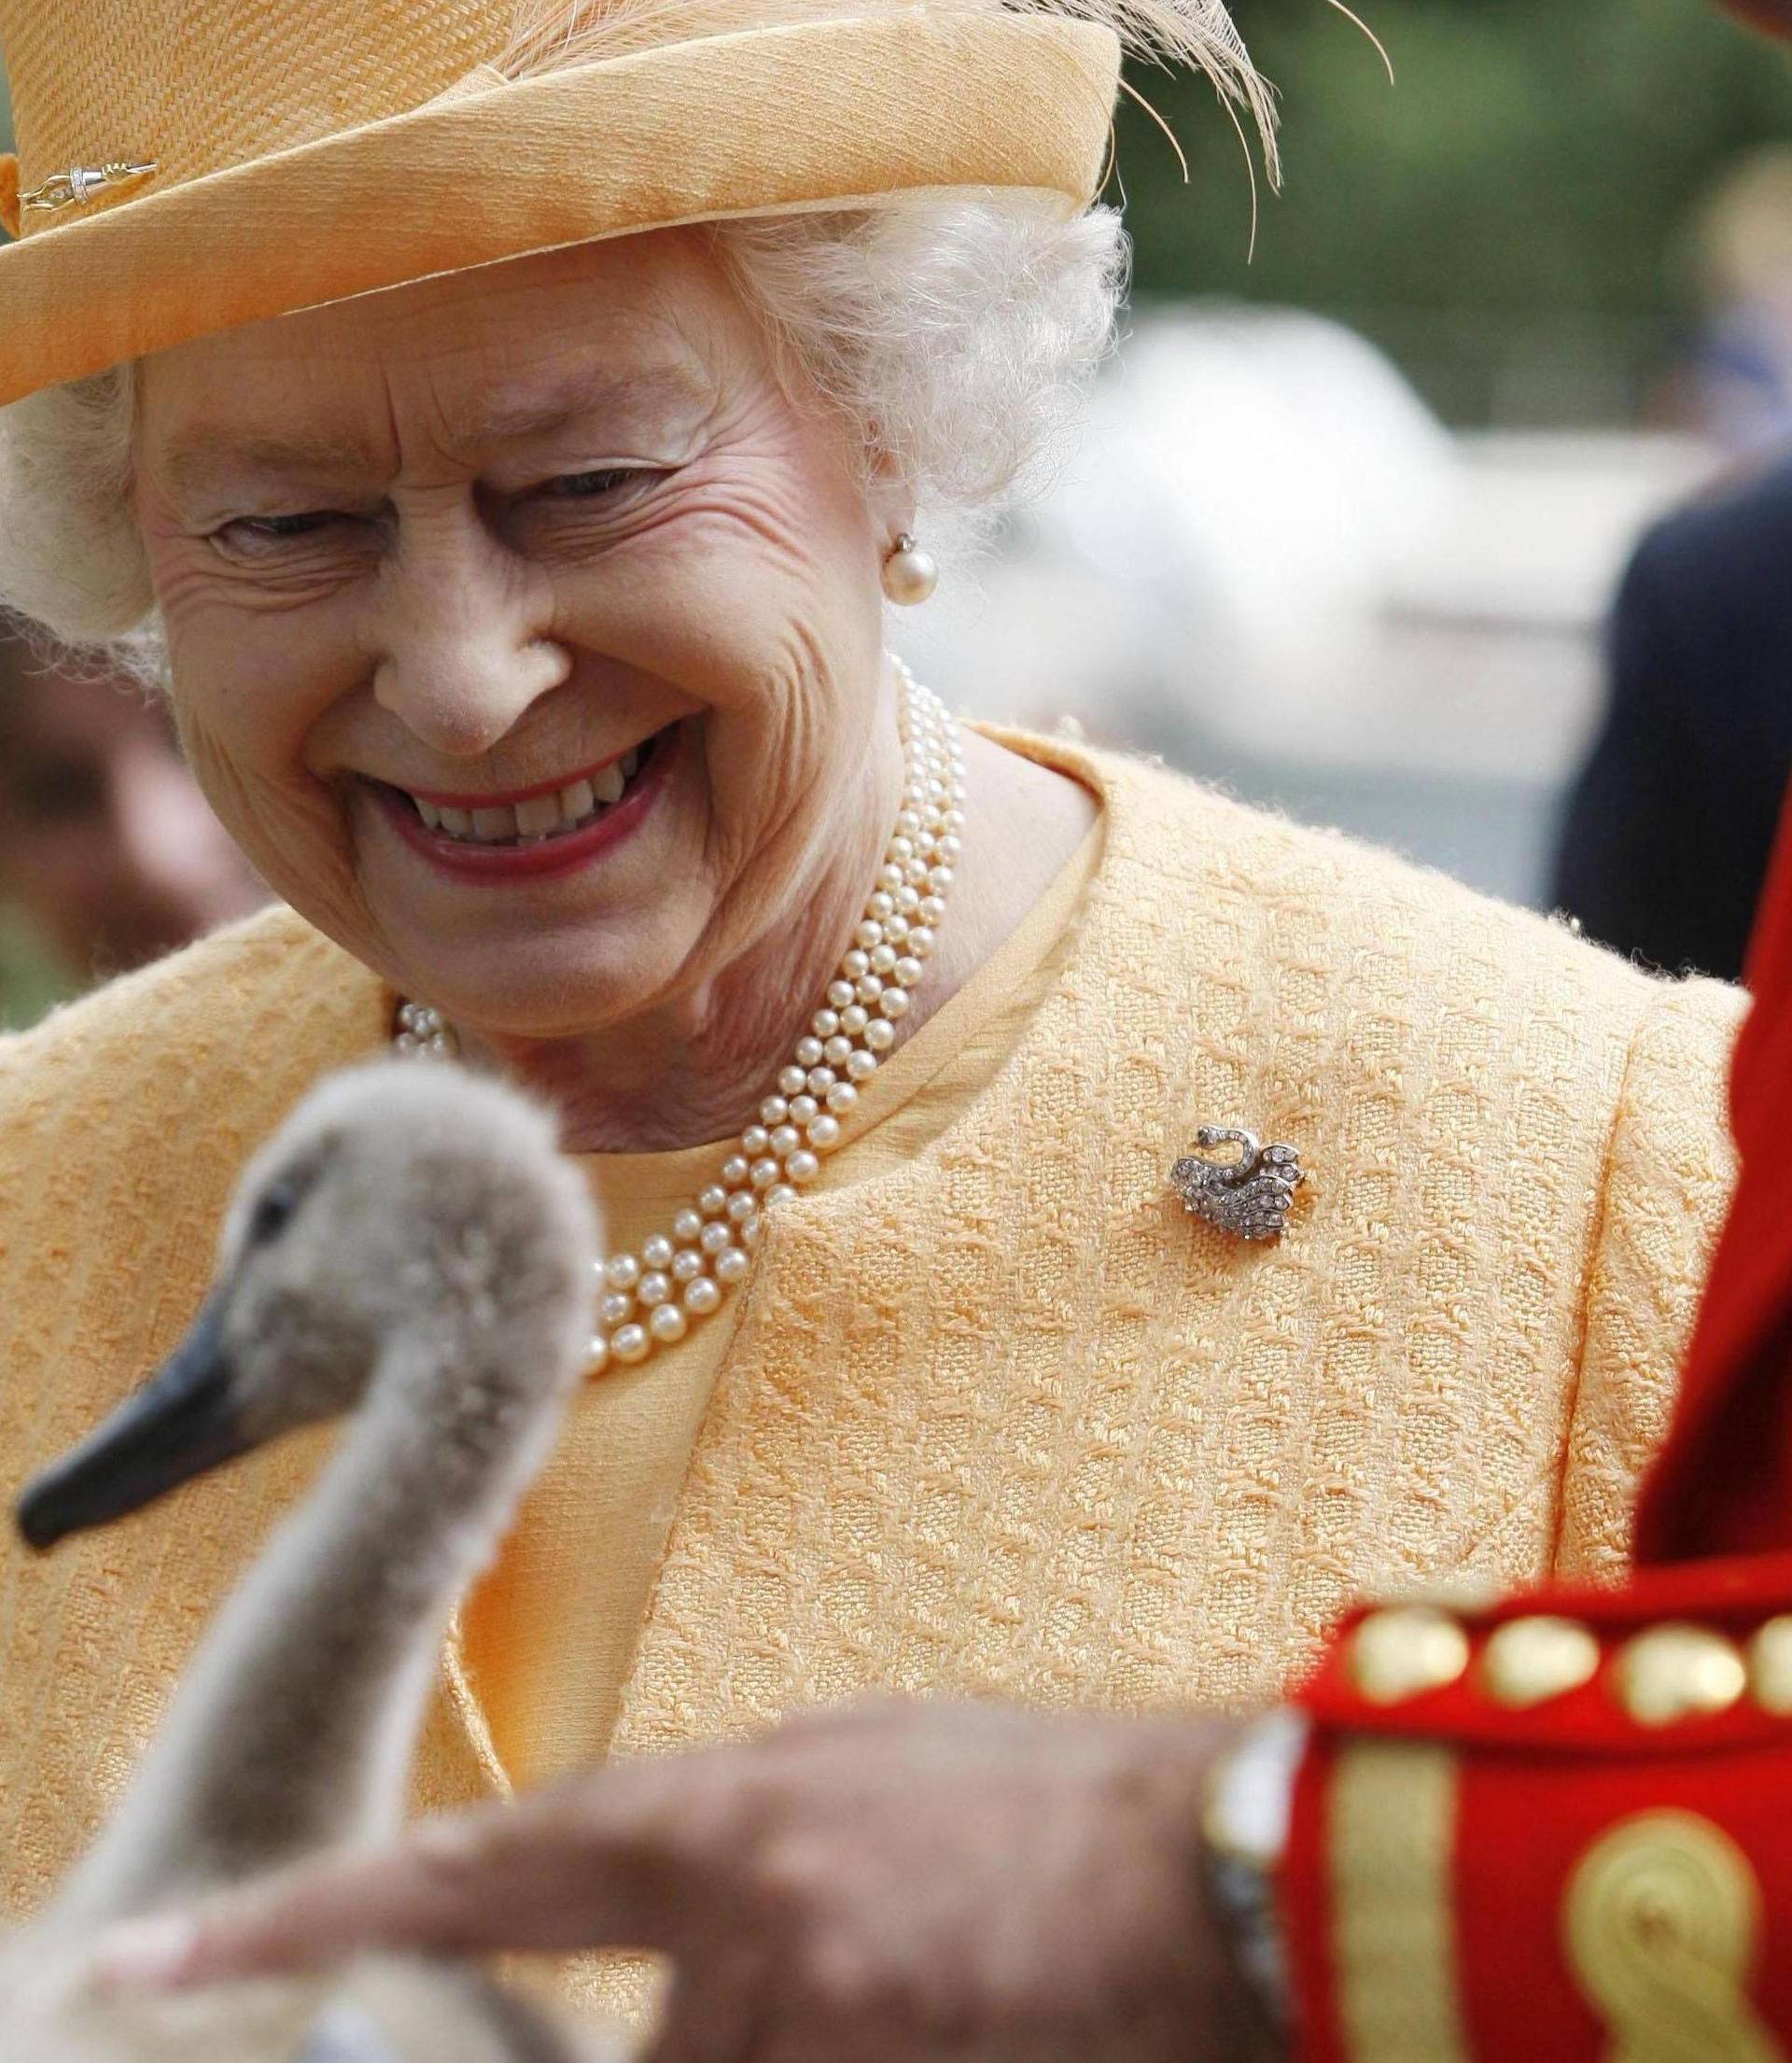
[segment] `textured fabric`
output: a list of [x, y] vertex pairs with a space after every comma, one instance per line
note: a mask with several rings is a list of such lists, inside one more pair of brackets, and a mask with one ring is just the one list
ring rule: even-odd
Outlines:
[[[1312, 1729], [1297, 1776], [1280, 1894], [1305, 2063], [1371, 2063], [1408, 2053], [1366, 2034], [1359, 1999], [1443, 1998], [1463, 2063], [1583, 2063], [1618, 2055], [1770, 2058], [1792, 2051], [1792, 1685], [1784, 1636], [1792, 1625], [1792, 1224], [1782, 1172], [1792, 1104], [1792, 819], [1782, 831], [1748, 962], [1755, 1001], [1735, 1047], [1729, 1091], [1742, 1177], [1706, 1284], [1673, 1426], [1639, 1504], [1636, 1570], [1621, 1590], [1532, 1589], [1457, 1618], [1461, 1639], [1450, 1668], [1407, 1695], [1369, 1697], [1358, 1675], [1360, 1622], [1344, 1625], [1300, 1696]], [[1528, 1695], [1516, 1704], [1492, 1695], [1493, 1642], [1537, 1640], [1536, 1619], [1577, 1628], [1586, 1647], [1576, 1664], [1540, 1687], [1533, 1644]], [[1349, 1771], [1366, 1750], [1380, 1759], [1390, 1824], [1433, 1818], [1429, 1844], [1364, 1841], [1337, 1811]], [[1672, 1692], [1680, 1709], [1632, 1710], [1636, 1642], [1685, 1636], [1689, 1626], [1706, 1646], [1699, 1663], [1656, 1661], [1655, 1691]], [[1379, 1963], [1364, 1956], [1352, 1908], [1413, 1916]], [[1399, 1635], [1399, 1615], [1369, 1629], [1384, 1644]], [[1435, 1813], [1441, 1770], [1448, 1811]]]
[[[273, 7], [254, 0], [88, 0], [77, 21], [53, 0], [0, 0], [0, 34], [16, 106], [14, 133], [28, 189], [57, 169], [128, 157], [156, 161], [158, 189], [415, 109], [506, 48], [513, 7], [506, 0], [306, 0], [302, 7]], [[26, 234], [45, 233], [83, 215], [28, 217]], [[118, 196], [100, 196], [93, 208], [119, 205]]]
[[[308, 0], [303, 7], [271, 7], [251, 0], [197, 11], [189, 0], [66, 9], [51, 0], [0, 0], [0, 47], [7, 53], [26, 192], [74, 164], [155, 160], [156, 173], [55, 213], [22, 214], [23, 241], [0, 251], [0, 403], [196, 337], [369, 290], [601, 237], [695, 221], [873, 202], [907, 189], [945, 187], [1022, 189], [1057, 196], [1066, 211], [1086, 204], [1101, 176], [1118, 72], [1119, 43], [1105, 27], [1000, 8], [867, 7], [856, 16], [709, 35], [509, 83], [479, 68], [502, 47], [510, 9], [497, 1]], [[232, 74], [213, 131], [209, 80], [218, 69]], [[462, 57], [477, 91], [447, 93]]]
[[[1102, 793], [1108, 840], [1057, 982], [991, 1084], [945, 1133], [879, 1178], [786, 1204], [769, 1224], [693, 1458], [621, 1709], [616, 1747], [631, 1755], [744, 1733], [798, 1706], [884, 1686], [1126, 1708], [1267, 1698], [1306, 1663], [1349, 1599], [1455, 1572], [1509, 1583], [1554, 1569], [1612, 1574], [1623, 1565], [1635, 1470], [1658, 1437], [1729, 1168], [1719, 1081], [1740, 999], [1712, 985], [1662, 986], [1557, 928], [1351, 844], [1247, 811], [1160, 770], [1040, 740], [1015, 743]], [[370, 1053], [388, 1032], [391, 996], [290, 914], [273, 914], [121, 983], [0, 1047], [0, 1441], [15, 1482], [85, 1430], [170, 1345], [199, 1303], [219, 1214], [245, 1154], [325, 1069]], [[267, 1453], [40, 1562], [0, 1558], [0, 1891], [14, 1910], [39, 1900], [97, 1823], [141, 1750], [206, 1614], [315, 1459], [315, 1440]], [[1166, 1172], [1199, 1122], [1231, 1117], [1297, 1143], [1313, 1173], [1280, 1247], [1243, 1246], [1183, 1212]], [[503, 1775], [454, 1647], [419, 1769], [427, 1803], [487, 1795]]]
[[[551, 1462], [525, 1503], [505, 1555], [465, 1610], [462, 1644], [468, 1680], [484, 1713], [495, 1755], [511, 1783], [522, 1789], [604, 1758], [643, 1614], [704, 1410], [733, 1337], [739, 1304], [732, 1298], [714, 1317], [636, 1368], [614, 1367], [577, 1400]], [[1099, 819], [1032, 911], [970, 982], [896, 1049], [863, 1089], [845, 1135], [849, 1147], [826, 1160], [822, 1186], [836, 1190], [882, 1174], [958, 1120], [1007, 1059], [1059, 969], [1074, 918], [1105, 837]], [[733, 1141], [679, 1152], [581, 1157], [612, 1250], [637, 1251], [710, 1180]]]

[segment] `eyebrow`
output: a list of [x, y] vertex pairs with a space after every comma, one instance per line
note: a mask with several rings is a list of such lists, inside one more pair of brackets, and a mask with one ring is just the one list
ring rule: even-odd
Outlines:
[[240, 480], [245, 471], [321, 478], [342, 477], [369, 469], [370, 453], [350, 443], [324, 439], [285, 439], [202, 430], [177, 443], [164, 456], [162, 470], [182, 496], [200, 497]]
[[[688, 370], [666, 368], [593, 384], [585, 377], [548, 392], [501, 388], [479, 398], [474, 409], [448, 428], [455, 442], [468, 449], [523, 443], [552, 435], [587, 418], [629, 406], [701, 402], [708, 398], [707, 386]], [[169, 480], [182, 495], [200, 496], [239, 480], [245, 471], [316, 479], [362, 478], [376, 465], [371, 448], [351, 438], [282, 437], [206, 428], [179, 439], [164, 456], [163, 469]]]

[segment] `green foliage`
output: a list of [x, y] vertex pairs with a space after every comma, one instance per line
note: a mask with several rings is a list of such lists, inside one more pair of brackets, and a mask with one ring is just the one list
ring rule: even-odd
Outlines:
[[1237, 137], [1203, 86], [1141, 70], [1134, 81], [1174, 129], [1189, 159], [1193, 183], [1183, 189], [1170, 147], [1141, 110], [1128, 106], [1120, 122], [1120, 155], [1142, 294], [1213, 293], [1353, 314], [1379, 307], [1645, 317], [1664, 316], [1680, 299], [1677, 255], [1688, 211], [1737, 153], [1763, 140], [1792, 140], [1792, 58], [1721, 17], [1708, 0], [1355, 0], [1395, 66], [1392, 87], [1368, 39], [1324, 0], [1238, 0], [1236, 12], [1258, 63], [1281, 91], [1285, 189], [1280, 198], [1262, 193], [1255, 258], [1247, 263], [1251, 199]]
[[25, 1029], [70, 994], [70, 985], [49, 954], [33, 935], [28, 926], [0, 903], [0, 1033]]

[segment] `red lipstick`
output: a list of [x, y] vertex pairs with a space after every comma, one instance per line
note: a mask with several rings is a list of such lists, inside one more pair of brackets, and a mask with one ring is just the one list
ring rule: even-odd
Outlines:
[[544, 880], [573, 873], [595, 863], [635, 834], [667, 783], [679, 750], [684, 728], [678, 724], [653, 737], [649, 763], [638, 771], [622, 798], [582, 828], [514, 844], [481, 844], [427, 828], [409, 796], [413, 793], [440, 807], [465, 808], [500, 807], [554, 792], [582, 777], [572, 774], [542, 786], [502, 795], [453, 796], [401, 791], [383, 783], [370, 783], [372, 793], [401, 838], [441, 875], [473, 885]]

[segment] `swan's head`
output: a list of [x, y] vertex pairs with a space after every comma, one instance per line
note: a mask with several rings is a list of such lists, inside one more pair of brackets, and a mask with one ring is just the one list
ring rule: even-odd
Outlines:
[[28, 1486], [17, 1512], [25, 1538], [38, 1547], [138, 1509], [175, 1486], [283, 1433], [367, 1405], [413, 1412], [470, 1462], [571, 1387], [586, 1360], [598, 1238], [584, 1184], [557, 1152], [550, 1116], [508, 1088], [449, 1066], [385, 1061], [331, 1078], [308, 1097], [247, 1169], [226, 1223], [215, 1286], [190, 1330], [165, 1365], [80, 1446]]

